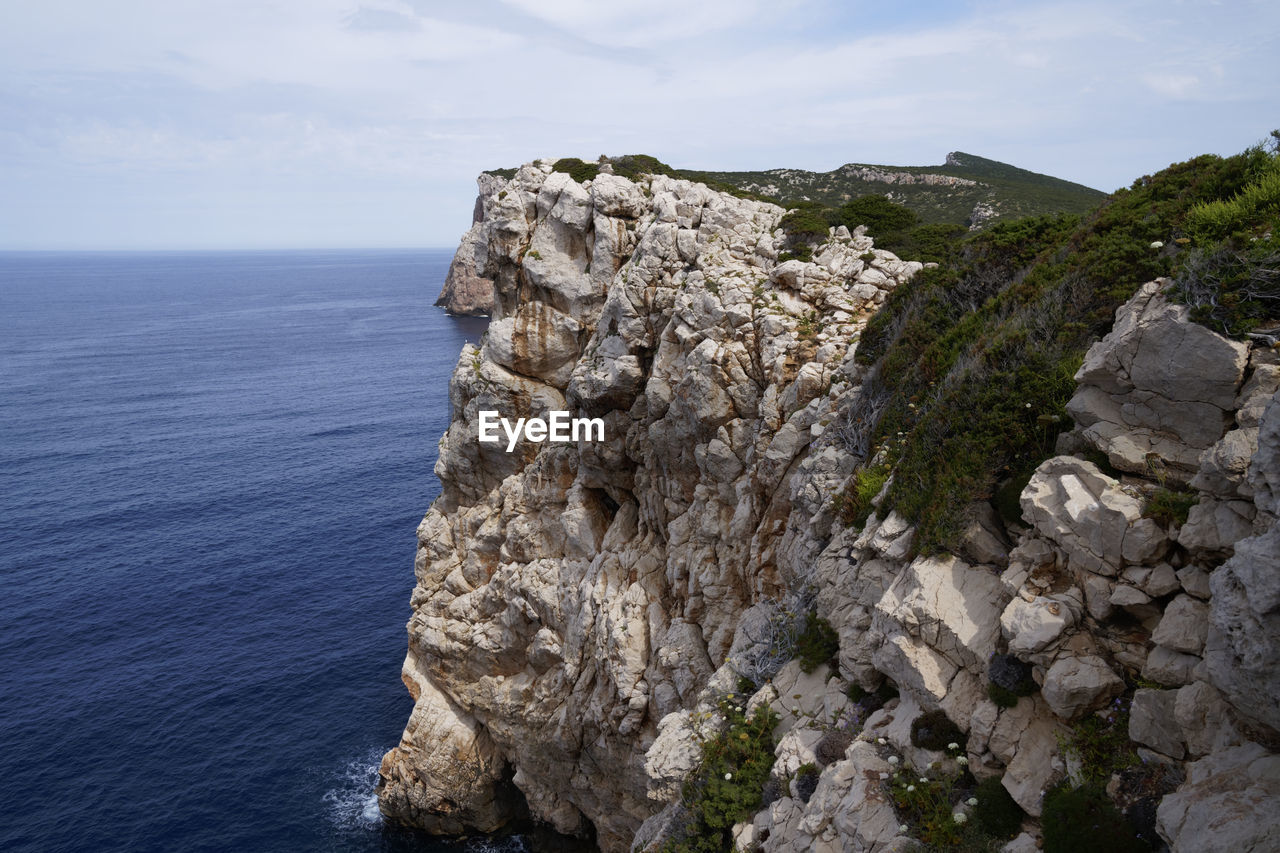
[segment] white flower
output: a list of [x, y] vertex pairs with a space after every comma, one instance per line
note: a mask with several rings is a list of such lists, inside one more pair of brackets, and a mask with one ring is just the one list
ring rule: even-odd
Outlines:
[[910, 793], [915, 791], [915, 786], [913, 785], [908, 785], [906, 789], [906, 791]]
[[948, 750], [955, 750], [959, 749], [959, 745], [955, 742], [950, 742], [947, 747]]
[[926, 777], [920, 777], [919, 779], [920, 783], [925, 784], [929, 781]]
[[959, 756], [956, 760], [959, 765], [964, 766], [968, 764], [968, 759], [963, 756]]
[[967, 815], [962, 812], [957, 812], [953, 814], [953, 820], [958, 824], [964, 824], [967, 820]]
[[899, 763], [899, 758], [896, 756], [890, 756], [887, 760], [890, 765], [895, 765]]
[[1161, 241], [1153, 241], [1150, 245], [1150, 249], [1157, 250], [1163, 247], [1164, 243]]
[[732, 774], [728, 772], [724, 774], [724, 778], [727, 782], [728, 781], [732, 779]]
[[1026, 403], [1024, 407], [1028, 409], [1032, 408], [1032, 404], [1030, 402]]
[[970, 806], [977, 806], [979, 801], [976, 797], [972, 797], [967, 800], [967, 804]]
[[909, 832], [909, 827], [905, 824], [899, 826], [899, 831], [901, 834], [905, 834]]

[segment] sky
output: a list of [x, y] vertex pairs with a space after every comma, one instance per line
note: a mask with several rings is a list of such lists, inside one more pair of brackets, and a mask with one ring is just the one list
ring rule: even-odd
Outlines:
[[1179, 160], [1203, 153], [1231, 154], [1262, 140], [1280, 121], [1280, 5], [1272, 1], [837, 2], [826, 0], [485, 0], [447, 4], [430, 0], [39, 0], [0, 0], [0, 249], [189, 249], [453, 246], [470, 223], [478, 172], [547, 157], [649, 153], [676, 167], [725, 170], [789, 167], [826, 171], [848, 162], [912, 165], [940, 164], [950, 150], [969, 152], [1110, 191]]

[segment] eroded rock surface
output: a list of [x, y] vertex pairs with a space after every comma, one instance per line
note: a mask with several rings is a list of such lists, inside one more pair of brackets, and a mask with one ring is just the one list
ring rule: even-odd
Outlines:
[[[1159, 806], [1159, 831], [1175, 850], [1215, 849], [1205, 832], [1220, 808], [1245, 830], [1222, 834], [1240, 849], [1273, 840], [1275, 756], [1265, 748], [1280, 728], [1280, 595], [1276, 517], [1280, 492], [1280, 358], [1198, 327], [1153, 281], [1118, 311], [1114, 331], [1088, 351], [1072, 403], [1074, 447], [1103, 450], [1114, 470], [1068, 454], [1043, 461], [1021, 496], [1022, 524], [1007, 524], [984, 503], [966, 507], [959, 554], [916, 555], [912, 525], [894, 511], [845, 528], [834, 501], [864, 464], [845, 418], [869, 393], [852, 358], [862, 326], [890, 292], [922, 268], [877, 249], [862, 230], [834, 229], [809, 262], [779, 261], [781, 209], [661, 176], [636, 182], [606, 173], [583, 185], [543, 164], [528, 164], [509, 181], [482, 187], [481, 214], [463, 242], [469, 270], [491, 283], [493, 324], [482, 346], [464, 348], [450, 383], [452, 421], [436, 465], [444, 490], [421, 524], [404, 680], [418, 702], [400, 744], [383, 759], [380, 805], [388, 817], [446, 832], [495, 826], [522, 808], [566, 833], [593, 830], [603, 850], [657, 850], [686, 825], [680, 786], [697, 767], [703, 742], [726, 728], [719, 704], [746, 676], [759, 687], [746, 706], [778, 712], [772, 801], [731, 831], [741, 849], [886, 851], [912, 849], [887, 787], [895, 772], [961, 773], [999, 780], [1029, 817], [1014, 849], [1034, 849], [1044, 793], [1079, 769], [1065, 745], [1081, 720], [1132, 704], [1127, 732], [1146, 758], [1190, 763], [1186, 781]], [[527, 417], [561, 409], [605, 422], [604, 442], [489, 444], [476, 442], [479, 411]], [[830, 622], [840, 641], [832, 661], [806, 674], [777, 649], [809, 608]], [[941, 750], [912, 742], [912, 721], [940, 712], [965, 736], [965, 745]], [[1184, 523], [1148, 511], [1157, 490], [1187, 488], [1195, 502]], [[820, 769], [813, 789], [800, 792], [792, 776], [808, 763]]]
[[[421, 686], [415, 724], [384, 762], [380, 798], [384, 814], [411, 823], [447, 808], [451, 819], [478, 826], [491, 824], [488, 788], [509, 777], [536, 816], [569, 833], [592, 826], [604, 850], [627, 849], [640, 823], [661, 808], [648, 794], [668, 795], [688, 756], [667, 747], [646, 765], [646, 752], [696, 700], [729, 651], [742, 613], [763, 598], [780, 595], [797, 576], [796, 553], [785, 553], [781, 532], [826, 505], [828, 495], [803, 491], [823, 475], [839, 485], [852, 469], [853, 460], [815, 456], [814, 439], [857, 383], [851, 356], [860, 328], [888, 291], [921, 269], [840, 228], [808, 263], [777, 263], [781, 209], [661, 176], [638, 183], [604, 173], [586, 185], [538, 164], [524, 166], [510, 182], [482, 186], [481, 214], [459, 250], [472, 273], [493, 283], [492, 323], [482, 347], [464, 349], [450, 383], [452, 419], [436, 468], [444, 489], [421, 525], [406, 670]], [[563, 410], [605, 422], [603, 442], [492, 444], [477, 443], [478, 413], [488, 408], [513, 419]], [[489, 776], [451, 776], [441, 757], [455, 741], [492, 748]], [[461, 712], [456, 720], [437, 714], [426, 702], [450, 702]]]

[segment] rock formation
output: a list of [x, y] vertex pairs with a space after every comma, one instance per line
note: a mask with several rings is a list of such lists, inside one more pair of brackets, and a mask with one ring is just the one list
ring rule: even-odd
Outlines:
[[490, 173], [482, 173], [477, 180], [480, 192], [474, 211], [472, 226], [464, 235], [452, 261], [440, 294], [435, 303], [455, 315], [490, 315], [493, 309], [493, 281], [484, 275], [487, 259], [488, 244], [482, 227], [486, 210], [482, 200], [499, 191], [506, 181]]
[[[1275, 803], [1280, 684], [1280, 531], [1280, 358], [1195, 326], [1153, 281], [1119, 311], [1114, 331], [1088, 352], [1070, 408], [1077, 425], [1021, 493], [1024, 524], [1007, 526], [985, 505], [974, 505], [962, 554], [913, 555], [911, 526], [894, 512], [845, 528], [833, 500], [865, 461], [846, 416], [865, 391], [853, 354], [866, 319], [921, 266], [876, 249], [865, 233], [834, 230], [809, 261], [779, 261], [781, 209], [663, 176], [635, 182], [606, 173], [583, 185], [536, 162], [506, 181], [482, 181], [478, 214], [459, 251], [467, 275], [492, 282], [493, 320], [481, 347], [466, 346], [449, 383], [452, 420], [435, 467], [444, 490], [421, 523], [404, 680], [417, 703], [400, 744], [383, 758], [379, 796], [384, 815], [442, 833], [495, 828], [524, 808], [565, 833], [593, 833], [602, 850], [657, 849], [681, 830], [680, 784], [698, 765], [701, 743], [725, 727], [715, 710], [744, 675], [757, 684], [747, 709], [769, 706], [781, 715], [774, 772], [783, 794], [733, 830], [742, 849], [894, 851], [909, 843], [886, 787], [895, 768], [967, 765], [976, 778], [996, 777], [1029, 818], [1012, 849], [1032, 849], [1045, 791], [1078, 770], [1060, 744], [1078, 722], [1131, 695], [1129, 735], [1154, 761], [1187, 764], [1184, 783], [1170, 783], [1155, 823], [1175, 851], [1227, 849], [1208, 837], [1204, 818], [1221, 807], [1224, 776], [1233, 784], [1231, 850], [1264, 849], [1280, 832]], [[476, 441], [480, 410], [527, 418], [559, 409], [605, 421], [605, 441], [495, 445]], [[775, 627], [810, 607], [838, 631], [839, 654], [812, 674], [776, 659]], [[966, 735], [954, 754], [915, 744], [912, 722], [939, 710]], [[1199, 497], [1184, 523], [1148, 518], [1144, 507], [1158, 488], [1185, 484]], [[1032, 679], [1031, 695], [1000, 706], [988, 696], [997, 660]], [[800, 792], [789, 773], [821, 763], [815, 788]], [[900, 694], [869, 707], [851, 698], [889, 684]], [[1100, 450], [1114, 470], [1072, 453]], [[856, 717], [859, 735], [830, 743]]]

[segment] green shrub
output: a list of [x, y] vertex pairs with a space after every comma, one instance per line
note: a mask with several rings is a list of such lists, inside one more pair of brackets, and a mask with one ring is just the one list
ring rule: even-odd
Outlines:
[[[946, 265], [922, 272], [892, 293], [864, 331], [855, 357], [879, 376], [890, 402], [868, 439], [868, 446], [893, 450], [887, 461], [895, 473], [880, 512], [896, 511], [916, 528], [915, 550], [924, 553], [957, 549], [963, 508], [976, 501], [991, 500], [1001, 485], [1009, 486], [1000, 503], [1007, 518], [1017, 514], [1012, 484], [1053, 453], [1057, 434], [1071, 424], [1064, 407], [1075, 391], [1074, 376], [1089, 346], [1111, 328], [1116, 309], [1144, 283], [1160, 276], [1177, 277], [1191, 253], [1177, 246], [1176, 236], [1190, 210], [1200, 203], [1232, 198], [1263, 172], [1269, 156], [1247, 152], [1230, 159], [1207, 155], [1140, 179], [1085, 218], [1061, 216], [1001, 222], [961, 239]], [[1224, 293], [1235, 294], [1225, 322], [1235, 330], [1280, 308], [1280, 299], [1269, 299], [1271, 281], [1263, 274], [1270, 251], [1280, 252], [1273, 238], [1235, 247], [1237, 252], [1257, 253], [1252, 273], [1223, 273], [1231, 282], [1207, 293], [1204, 302], [1224, 306]], [[1169, 244], [1157, 252], [1151, 244], [1158, 241]], [[1192, 308], [1197, 317], [1214, 308]]]
[[720, 712], [725, 715], [729, 725], [719, 735], [703, 743], [700, 767], [682, 784], [682, 796], [688, 817], [681, 833], [662, 847], [665, 853], [728, 853], [732, 843], [730, 832], [733, 825], [751, 816], [759, 809], [774, 760], [773, 732], [779, 720], [778, 715], [766, 708], [759, 709], [748, 719], [731, 700], [720, 704]]
[[1119, 812], [1100, 787], [1088, 785], [1077, 788], [1061, 785], [1046, 793], [1041, 820], [1044, 838], [1043, 853], [1144, 853], [1152, 848], [1137, 838], [1132, 827]]
[[779, 264], [790, 260], [798, 260], [804, 262], [808, 262], [812, 260], [813, 255], [811, 247], [802, 243], [790, 250], [786, 250], [780, 253], [778, 259]]
[[1189, 234], [1198, 242], [1218, 241], [1253, 230], [1262, 222], [1280, 217], [1280, 159], [1271, 158], [1256, 177], [1230, 198], [1203, 202], [1193, 207], [1186, 216], [1185, 227]]
[[1012, 477], [997, 488], [991, 503], [1006, 524], [1015, 525], [1025, 525], [1020, 500], [1021, 494], [1025, 489], [1034, 473], [1034, 467], [1028, 469]]
[[1080, 764], [1080, 777], [1087, 783], [1105, 785], [1113, 773], [1140, 763], [1133, 744], [1128, 738], [1129, 720], [1128, 700], [1121, 698], [1113, 701], [1106, 711], [1087, 716], [1073, 725], [1070, 734], [1060, 740], [1060, 747], [1063, 752], [1075, 758]]
[[945, 751], [950, 749], [950, 744], [957, 744], [959, 750], [963, 752], [968, 738], [941, 710], [923, 713], [911, 723], [911, 741], [916, 747], [936, 751]]
[[1000, 708], [1011, 708], [1015, 707], [1021, 697], [1016, 693], [1000, 686], [994, 683], [988, 683], [987, 690], [989, 699]]
[[841, 501], [837, 509], [845, 526], [861, 526], [867, 522], [873, 508], [872, 502], [882, 489], [891, 472], [891, 467], [886, 464], [859, 469], [851, 483], [841, 495]]
[[639, 154], [635, 155], [625, 155], [609, 158], [614, 174], [635, 181], [645, 175], [673, 175], [677, 172], [671, 166], [650, 155]]
[[578, 158], [562, 158], [553, 163], [553, 171], [567, 173], [575, 181], [579, 183], [594, 179], [598, 175], [600, 167], [598, 163], [587, 163]]
[[[993, 839], [974, 821], [970, 821], [966, 806], [974, 781], [966, 770], [942, 775], [931, 769], [922, 771], [900, 766], [894, 771], [889, 784], [890, 794], [899, 819], [908, 827], [910, 835], [927, 845], [927, 850], [946, 850], [973, 853], [998, 849]], [[959, 762], [964, 760], [957, 749], [955, 756]]]
[[1034, 694], [1039, 688], [1034, 680], [1032, 666], [1013, 655], [996, 653], [991, 655], [988, 664], [988, 678], [992, 684], [1017, 696], [1028, 696]]
[[820, 243], [827, 238], [830, 225], [824, 214], [824, 210], [821, 205], [809, 202], [802, 202], [797, 204], [781, 218], [779, 225], [786, 233], [788, 239], [787, 244], [789, 248]]
[[806, 804], [816, 789], [820, 778], [820, 771], [817, 765], [813, 763], [807, 763], [800, 766], [796, 772], [796, 782], [795, 786], [797, 798]]
[[917, 224], [919, 218], [910, 208], [892, 201], [885, 195], [868, 195], [852, 199], [842, 205], [836, 210], [833, 224], [844, 225], [851, 231], [860, 225], [865, 225], [868, 232], [879, 244], [883, 235], [901, 232]]
[[1166, 488], [1158, 488], [1147, 502], [1143, 512], [1144, 517], [1150, 518], [1167, 525], [1174, 524], [1181, 525], [1186, 523], [1190, 510], [1199, 500], [1198, 492], [1173, 490]]
[[975, 794], [977, 803], [974, 807], [974, 816], [978, 824], [984, 831], [999, 839], [1010, 839], [1017, 835], [1026, 814], [1004, 787], [999, 777], [989, 777], [978, 784]]
[[807, 673], [811, 673], [819, 666], [832, 660], [839, 652], [839, 637], [828, 621], [820, 617], [811, 611], [806, 616], [804, 628], [797, 639], [796, 649], [802, 670]]

